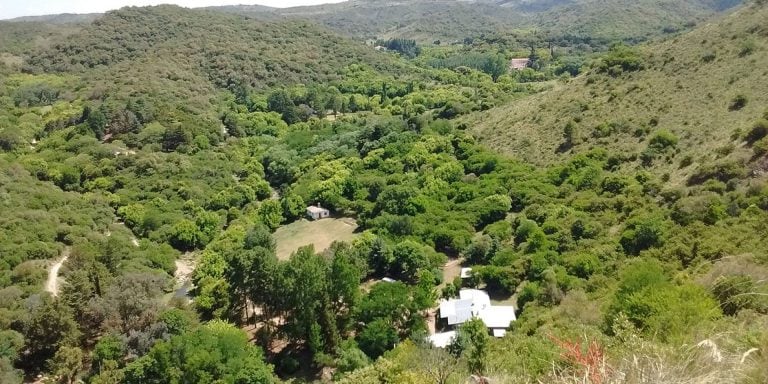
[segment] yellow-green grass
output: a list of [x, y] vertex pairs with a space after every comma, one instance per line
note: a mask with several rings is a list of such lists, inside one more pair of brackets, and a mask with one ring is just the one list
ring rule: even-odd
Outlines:
[[276, 251], [277, 257], [281, 260], [285, 260], [289, 258], [291, 254], [301, 247], [308, 245], [313, 245], [316, 252], [320, 252], [326, 249], [335, 241], [352, 241], [357, 235], [355, 232], [357, 225], [354, 219], [346, 218], [329, 218], [315, 221], [301, 220], [295, 222], [278, 228], [274, 234], [274, 238], [277, 246]]
[[[481, 142], [501, 152], [542, 165], [558, 163], [573, 154], [599, 146], [616, 153], [639, 154], [647, 147], [649, 138], [655, 130], [668, 129], [680, 138], [676, 152], [654, 162], [653, 168], [660, 172], [669, 172], [673, 179], [684, 180], [701, 163], [722, 155], [747, 158], [752, 154], [740, 138], [732, 138], [735, 131], [747, 131], [768, 107], [768, 28], [765, 23], [768, 18], [768, 6], [751, 5], [715, 21], [700, 26], [687, 34], [639, 47], [646, 69], [613, 78], [605, 74], [590, 73], [560, 84], [550, 90], [468, 117], [464, 120]], [[558, 148], [563, 142], [563, 129], [570, 121], [576, 126], [573, 151], [558, 153]], [[594, 128], [604, 123], [618, 123], [626, 126], [625, 131], [601, 138], [593, 137]], [[730, 111], [729, 106], [738, 94], [747, 97], [746, 107]], [[689, 166], [679, 167], [680, 159], [690, 155], [694, 163]], [[648, 134], [635, 136], [636, 129], [646, 129]]]

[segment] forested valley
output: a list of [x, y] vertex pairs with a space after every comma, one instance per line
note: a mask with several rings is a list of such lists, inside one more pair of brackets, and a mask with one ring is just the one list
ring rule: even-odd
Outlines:
[[[640, 2], [648, 13], [666, 15], [650, 23], [635, 15], [635, 2], [543, 1], [407, 2], [391, 6], [397, 28], [369, 1], [279, 10], [246, 6], [196, 9], [175, 6], [127, 7], [104, 14], [0, 21], [0, 383], [356, 383], [768, 383], [768, 105], [768, 4], [764, 1]], [[492, 306], [514, 306], [514, 320], [497, 331], [476, 315], [453, 328], [441, 304], [475, 291], [487, 293]], [[447, 345], [436, 347], [433, 336], [444, 331], [455, 332]]]

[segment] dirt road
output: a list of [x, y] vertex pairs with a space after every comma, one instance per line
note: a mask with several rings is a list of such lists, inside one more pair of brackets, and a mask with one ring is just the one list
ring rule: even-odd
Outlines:
[[58, 295], [59, 291], [59, 272], [64, 263], [66, 262], [69, 257], [70, 253], [70, 247], [66, 246], [64, 249], [60, 258], [50, 267], [48, 278], [45, 287], [45, 291], [50, 292], [54, 297]]

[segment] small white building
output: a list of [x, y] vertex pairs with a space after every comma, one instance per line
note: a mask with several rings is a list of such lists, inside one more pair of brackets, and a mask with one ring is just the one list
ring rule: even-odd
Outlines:
[[[481, 290], [471, 289], [464, 289], [459, 292], [459, 299], [441, 300], [439, 310], [439, 317], [446, 320], [450, 327], [456, 327], [473, 318], [481, 319], [494, 337], [503, 337], [511, 322], [515, 321], [516, 317], [514, 307], [510, 306], [493, 306], [487, 293]], [[455, 331], [432, 334], [429, 339], [435, 346], [440, 347], [444, 345], [450, 344], [451, 340], [455, 335]]]
[[330, 216], [330, 211], [327, 209], [317, 206], [308, 206], [306, 210], [306, 212], [307, 216], [313, 220], [318, 220], [324, 218], [326, 218]]
[[467, 279], [471, 277], [472, 269], [473, 268], [465, 267], [463, 268], [461, 268], [460, 274], [460, 278], [463, 279]]

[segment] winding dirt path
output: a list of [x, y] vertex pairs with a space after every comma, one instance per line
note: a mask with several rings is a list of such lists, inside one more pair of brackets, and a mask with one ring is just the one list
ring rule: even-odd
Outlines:
[[64, 263], [66, 262], [70, 255], [71, 250], [69, 246], [65, 247], [59, 260], [56, 261], [51, 267], [49, 271], [48, 278], [45, 287], [45, 291], [49, 292], [55, 297], [59, 294], [59, 272]]

